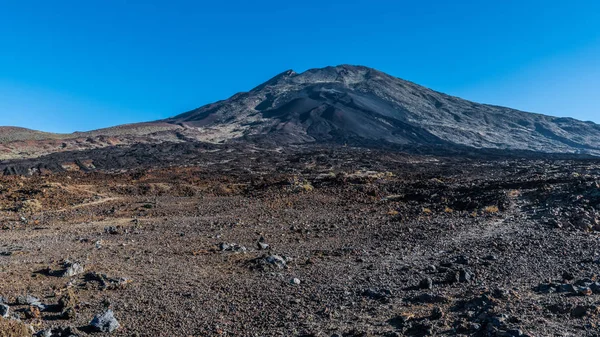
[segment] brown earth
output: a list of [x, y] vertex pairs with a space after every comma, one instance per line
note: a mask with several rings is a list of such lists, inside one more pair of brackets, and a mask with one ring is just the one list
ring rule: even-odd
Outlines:
[[[37, 331], [70, 326], [78, 335], [104, 335], [92, 332], [88, 326], [93, 316], [110, 307], [121, 324], [113, 336], [423, 336], [427, 335], [532, 336], [598, 336], [600, 296], [596, 287], [600, 253], [597, 210], [600, 203], [600, 162], [593, 160], [511, 159], [482, 160], [465, 157], [436, 157], [349, 148], [297, 148], [292, 150], [207, 146], [179, 152], [169, 151], [180, 160], [162, 160], [164, 154], [154, 156], [155, 166], [140, 159], [127, 169], [128, 157], [120, 157], [122, 167], [109, 166], [91, 152], [86, 157], [96, 169], [0, 177], [0, 292], [14, 314]], [[16, 297], [32, 294], [47, 306], [38, 319]], [[62, 276], [65, 260], [81, 263], [86, 271], [69, 277]]]

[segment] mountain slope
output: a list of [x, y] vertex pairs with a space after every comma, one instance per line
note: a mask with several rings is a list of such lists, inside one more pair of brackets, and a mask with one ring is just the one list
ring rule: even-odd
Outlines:
[[218, 142], [244, 137], [257, 137], [287, 143], [321, 142], [326, 141], [355, 143], [381, 141], [397, 144], [436, 145], [460, 145], [472, 147], [547, 152], [600, 154], [600, 126], [594, 123], [529, 113], [507, 108], [476, 103], [440, 93], [367, 67], [342, 65], [342, 66], [314, 69], [298, 74], [290, 70], [279, 75], [246, 93], [239, 93], [229, 99], [204, 106], [167, 120], [166, 122], [197, 129], [201, 139]]
[[473, 148], [600, 155], [600, 126], [591, 122], [583, 122], [570, 118], [559, 118], [524, 112], [507, 108], [476, 103], [441, 93], [366, 67], [344, 65], [311, 70], [298, 74], [290, 69], [251, 90], [162, 121], [124, 125], [98, 130], [68, 134], [54, 134], [13, 127], [0, 127], [0, 160], [38, 157], [57, 152], [86, 150], [114, 146], [130, 146], [134, 144], [153, 144], [195, 141], [219, 143], [225, 142], [264, 141], [277, 145], [290, 144], [325, 143], [349, 144], [360, 146], [400, 145], [404, 148], [433, 148], [437, 154], [452, 148], [461, 150]]

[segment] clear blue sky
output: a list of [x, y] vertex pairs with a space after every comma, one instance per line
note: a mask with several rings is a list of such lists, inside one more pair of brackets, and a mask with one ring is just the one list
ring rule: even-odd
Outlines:
[[480, 102], [509, 106], [525, 110], [600, 122], [600, 1], [508, 0], [446, 1], [355, 0], [253, 1], [130, 1], [120, 0], [54, 1], [0, 0], [0, 125], [15, 125], [55, 132], [86, 130], [124, 123], [153, 120], [174, 115], [251, 88], [287, 69], [303, 71], [309, 68], [348, 63], [366, 65], [444, 92]]

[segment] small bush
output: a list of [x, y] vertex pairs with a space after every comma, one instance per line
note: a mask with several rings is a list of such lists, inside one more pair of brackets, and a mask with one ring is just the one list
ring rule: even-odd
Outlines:
[[38, 200], [34, 199], [29, 199], [31, 200], [26, 200], [21, 203], [18, 208], [20, 212], [25, 213], [31, 214], [39, 212], [42, 210], [42, 205]]
[[484, 213], [489, 214], [494, 214], [499, 212], [499, 210], [498, 206], [488, 206], [483, 209]]

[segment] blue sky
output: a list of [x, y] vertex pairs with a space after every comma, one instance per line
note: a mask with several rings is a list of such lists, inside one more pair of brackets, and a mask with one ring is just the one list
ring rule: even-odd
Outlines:
[[600, 122], [600, 1], [511, 0], [445, 1], [320, 0], [286, 1], [275, 0], [235, 1], [95, 1], [0, 1], [0, 125], [15, 125], [55, 132], [68, 132], [168, 117], [252, 88], [286, 69], [302, 71], [310, 68], [341, 64], [366, 65], [449, 94], [480, 102], [509, 106], [523, 110]]

